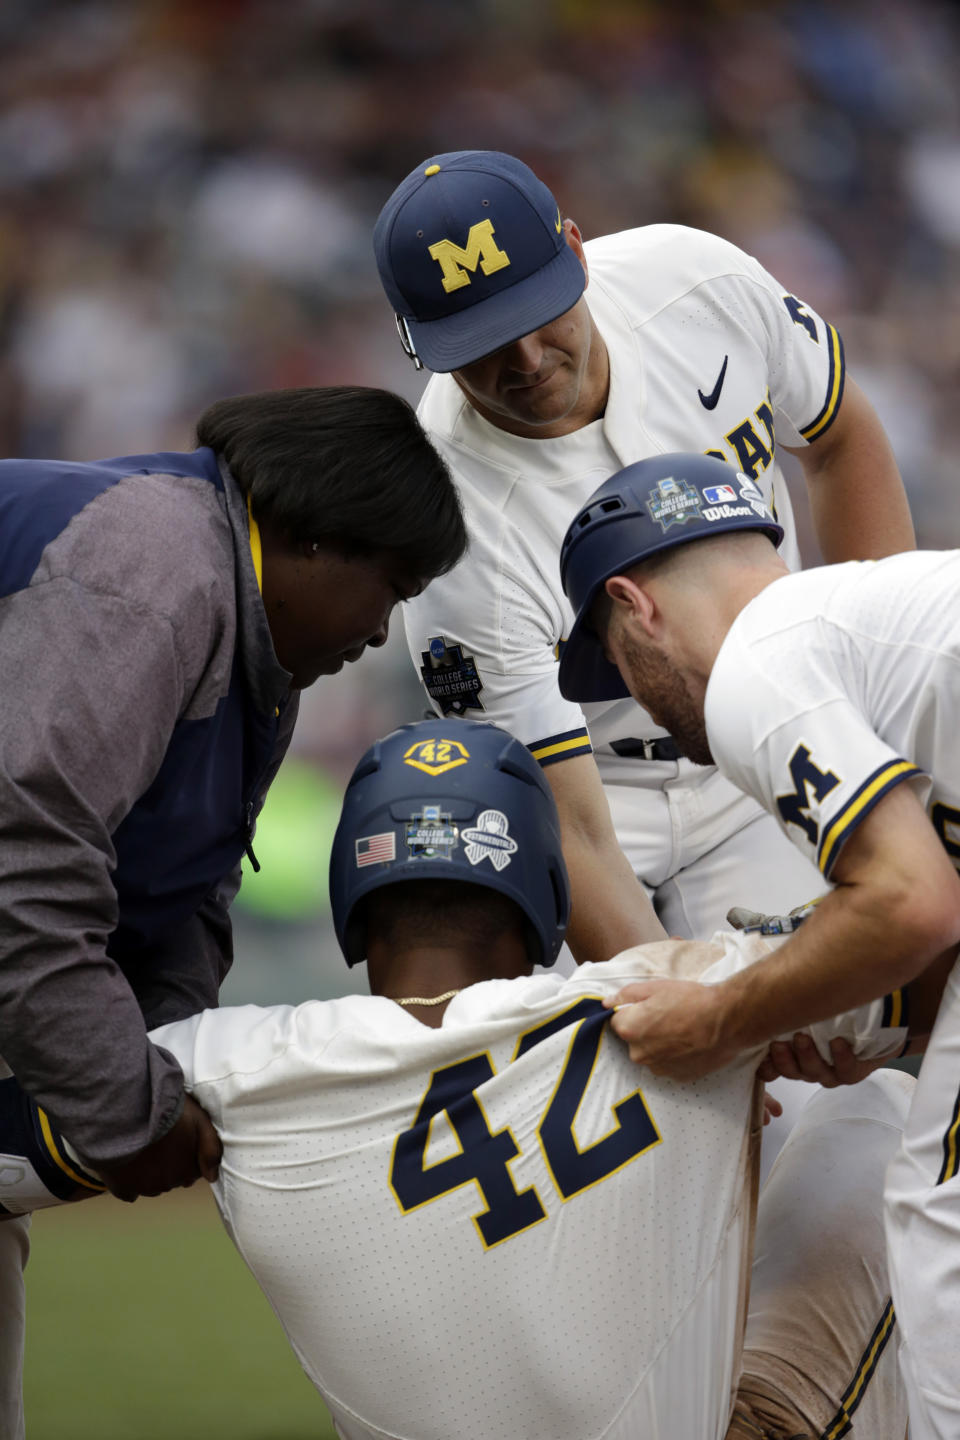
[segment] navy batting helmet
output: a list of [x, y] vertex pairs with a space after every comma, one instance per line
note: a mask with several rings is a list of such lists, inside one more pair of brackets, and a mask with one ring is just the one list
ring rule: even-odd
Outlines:
[[550, 786], [527, 748], [506, 732], [490, 724], [464, 720], [430, 720], [401, 727], [374, 744], [359, 761], [348, 784], [330, 861], [330, 892], [336, 934], [349, 966], [365, 959], [365, 929], [361, 902], [373, 891], [396, 882], [421, 879], [465, 881], [497, 891], [513, 900], [527, 917], [536, 936], [539, 964], [552, 965], [563, 941], [570, 910], [568, 881], [562, 854], [559, 822]]
[[575, 611], [575, 623], [561, 653], [559, 675], [561, 694], [575, 701], [597, 701], [624, 698], [630, 694], [616, 667], [605, 658], [600, 640], [587, 623], [591, 605], [607, 579], [662, 551], [719, 533], [759, 528], [777, 546], [785, 533], [773, 517], [755, 483], [722, 460], [697, 453], [667, 453], [634, 463], [614, 474], [595, 491], [570, 524], [562, 544], [560, 560], [562, 585]]

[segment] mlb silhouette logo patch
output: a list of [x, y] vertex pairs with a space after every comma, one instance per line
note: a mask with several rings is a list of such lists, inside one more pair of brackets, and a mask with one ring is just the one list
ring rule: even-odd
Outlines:
[[732, 486], [725, 484], [715, 486], [703, 487], [703, 497], [710, 505], [735, 502], [738, 498], [737, 493]]

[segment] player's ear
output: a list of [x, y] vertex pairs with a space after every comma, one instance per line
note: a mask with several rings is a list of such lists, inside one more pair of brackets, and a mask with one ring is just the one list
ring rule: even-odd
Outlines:
[[578, 226], [572, 219], [568, 218], [563, 221], [563, 229], [568, 246], [577, 254], [585, 273], [587, 283], [589, 283], [589, 274], [582, 236]]
[[648, 635], [653, 638], [655, 631], [658, 612], [654, 601], [647, 590], [626, 575], [615, 575], [607, 579], [604, 588], [613, 605], [617, 607], [622, 618], [639, 626]]

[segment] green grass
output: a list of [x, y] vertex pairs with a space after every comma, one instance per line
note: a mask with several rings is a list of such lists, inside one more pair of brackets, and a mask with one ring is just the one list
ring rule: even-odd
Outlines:
[[334, 1432], [325, 1407], [301, 1370], [270, 1307], [223, 1232], [208, 1187], [199, 1183], [193, 1190], [127, 1206], [107, 1197], [35, 1215], [27, 1282], [28, 1320], [25, 1396], [28, 1440], [333, 1440]]

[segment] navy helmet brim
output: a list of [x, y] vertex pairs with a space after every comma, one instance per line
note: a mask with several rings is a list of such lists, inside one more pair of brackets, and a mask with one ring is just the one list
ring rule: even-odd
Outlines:
[[[743, 487], [754, 484], [747, 476], [729, 470], [725, 462], [704, 455], [678, 452], [649, 458], [625, 467], [599, 486], [569, 525], [561, 551], [561, 581], [574, 612], [574, 623], [560, 653], [558, 681], [561, 694], [569, 700], [585, 703], [623, 699], [631, 693], [616, 668], [604, 655], [602, 640], [590, 626], [589, 613], [600, 590], [612, 576], [623, 574], [660, 553], [716, 535], [758, 529], [777, 547], [783, 537], [783, 529], [765, 509], [757, 494], [747, 496]], [[651, 484], [674, 478], [674, 471], [685, 481], [696, 506], [685, 516], [665, 522], [650, 513]], [[713, 485], [729, 491], [739, 505], [707, 495]], [[702, 499], [708, 499], [708, 509], [702, 509]], [[732, 493], [740, 485], [739, 498]]]
[[584, 703], [607, 701], [628, 698], [630, 693], [617, 667], [606, 658], [599, 639], [588, 623], [589, 606], [576, 620], [561, 653], [559, 667], [559, 686], [562, 696], [566, 699]]

